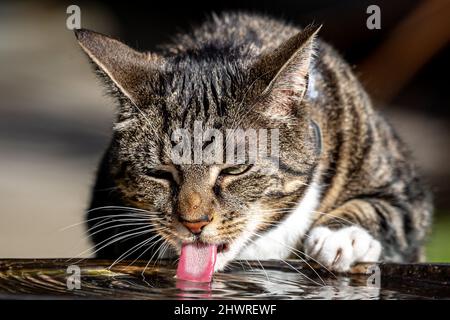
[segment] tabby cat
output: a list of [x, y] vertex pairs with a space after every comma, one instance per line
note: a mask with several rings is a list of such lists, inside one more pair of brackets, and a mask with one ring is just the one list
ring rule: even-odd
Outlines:
[[[333, 271], [344, 272], [357, 262], [372, 261], [414, 262], [423, 259], [423, 245], [429, 231], [432, 212], [430, 195], [418, 176], [409, 153], [392, 128], [372, 107], [371, 101], [348, 65], [331, 47], [317, 38], [320, 27], [310, 26], [302, 30], [292, 25], [264, 16], [240, 13], [226, 13], [212, 16], [202, 25], [185, 34], [180, 34], [157, 52], [139, 52], [116, 40], [98, 33], [82, 29], [76, 31], [77, 40], [119, 104], [112, 140], [101, 162], [87, 220], [98, 258], [143, 258], [148, 259], [179, 258], [178, 277], [203, 282], [212, 272], [222, 270], [234, 259], [276, 259], [299, 258], [314, 261]], [[252, 164], [181, 164], [172, 162], [173, 132], [180, 128], [192, 129], [194, 121], [201, 121], [204, 127], [220, 129], [279, 129], [279, 161], [257, 161]]]

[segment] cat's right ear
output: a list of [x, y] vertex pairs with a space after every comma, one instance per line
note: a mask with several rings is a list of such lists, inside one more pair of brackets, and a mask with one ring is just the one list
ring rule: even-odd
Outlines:
[[75, 30], [75, 35], [81, 47], [89, 57], [98, 71], [101, 77], [106, 80], [107, 84], [124, 96], [136, 105], [144, 103], [149, 94], [148, 89], [145, 85], [149, 83], [155, 75], [158, 68], [162, 63], [162, 59], [155, 55], [139, 52], [117, 40], [96, 32], [84, 29]]
[[256, 76], [258, 81], [262, 81], [266, 88], [262, 91], [261, 96], [264, 100], [263, 109], [266, 114], [279, 118], [288, 117], [301, 102], [307, 90], [308, 81], [311, 62], [314, 54], [314, 45], [315, 39], [321, 27], [312, 25], [307, 27], [302, 31], [289, 38], [273, 51], [263, 54], [260, 60], [253, 66], [252, 73]]

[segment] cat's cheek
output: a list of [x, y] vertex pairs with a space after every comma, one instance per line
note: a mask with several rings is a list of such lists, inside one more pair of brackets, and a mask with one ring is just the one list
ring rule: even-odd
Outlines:
[[354, 226], [344, 228], [337, 230], [331, 230], [326, 227], [316, 227], [311, 230], [305, 243], [305, 253], [327, 268], [334, 271], [343, 272], [349, 271], [352, 265], [359, 262], [377, 262], [380, 257], [382, 248], [380, 242], [372, 237], [367, 231], [360, 227]]

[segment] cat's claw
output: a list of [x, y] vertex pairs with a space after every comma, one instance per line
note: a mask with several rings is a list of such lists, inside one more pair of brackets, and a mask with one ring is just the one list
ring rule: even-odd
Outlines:
[[352, 265], [358, 262], [377, 262], [381, 253], [381, 246], [380, 242], [372, 237], [367, 231], [360, 227], [352, 226], [336, 230], [333, 230], [326, 227], [316, 227], [311, 230], [305, 242], [305, 251], [307, 255], [327, 268], [331, 271], [344, 272], [348, 271]]

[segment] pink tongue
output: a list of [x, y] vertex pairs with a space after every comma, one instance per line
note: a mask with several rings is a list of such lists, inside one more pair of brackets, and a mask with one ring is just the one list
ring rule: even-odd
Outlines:
[[211, 282], [217, 253], [217, 245], [192, 243], [182, 245], [181, 254], [177, 270], [177, 278], [179, 279], [198, 282]]

